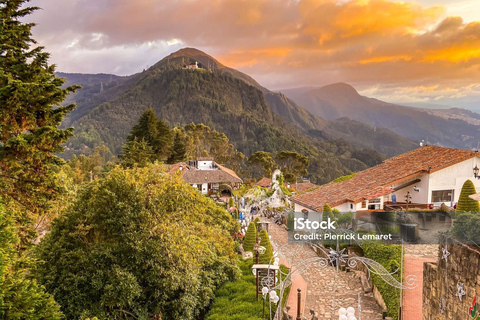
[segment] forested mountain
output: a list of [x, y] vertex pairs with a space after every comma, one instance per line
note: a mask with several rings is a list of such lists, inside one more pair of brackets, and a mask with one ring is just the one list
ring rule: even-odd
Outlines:
[[297, 103], [313, 114], [329, 120], [333, 120], [343, 117], [354, 119], [375, 127], [387, 128], [396, 133], [408, 138], [419, 141], [428, 139], [430, 143], [448, 147], [465, 148], [475, 148], [480, 137], [479, 126], [460, 117], [445, 117], [439, 112], [398, 105], [362, 96], [350, 85], [343, 83], [337, 83], [314, 89], [301, 89], [303, 88], [284, 90], [283, 92]]
[[[412, 141], [387, 131], [377, 132], [367, 125], [349, 120], [330, 122], [311, 114], [280, 93], [274, 93], [262, 87], [247, 75], [222, 65], [211, 57], [195, 49], [183, 49], [163, 59], [146, 71], [127, 77], [119, 77], [104, 75], [83, 75], [59, 74], [67, 78], [67, 83], [76, 80], [85, 87], [72, 98], [79, 104], [77, 108], [63, 124], [75, 126], [75, 137], [69, 140], [65, 157], [73, 153], [89, 153], [95, 147], [104, 143], [116, 154], [121, 153], [121, 147], [132, 127], [146, 109], [152, 107], [158, 118], [166, 121], [171, 127], [193, 123], [202, 123], [219, 132], [224, 132], [238, 150], [247, 155], [260, 150], [274, 152], [285, 150], [296, 151], [310, 157], [310, 170], [317, 178], [317, 182], [328, 181], [339, 175], [363, 169], [385, 158], [371, 149], [371, 157], [367, 159], [364, 153], [355, 151], [366, 148], [376, 149], [390, 156], [413, 149], [416, 144]], [[198, 60], [201, 69], [187, 70], [182, 66]]]

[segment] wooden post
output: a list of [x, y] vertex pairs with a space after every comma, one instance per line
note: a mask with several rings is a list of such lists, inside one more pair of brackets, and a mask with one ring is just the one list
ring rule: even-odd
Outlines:
[[299, 288], [296, 290], [298, 291], [297, 298], [297, 315], [296, 320], [301, 320], [301, 313], [300, 309], [301, 305], [301, 289]]

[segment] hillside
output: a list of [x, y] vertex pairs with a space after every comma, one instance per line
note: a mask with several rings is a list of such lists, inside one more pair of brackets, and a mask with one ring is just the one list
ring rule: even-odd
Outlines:
[[[347, 119], [343, 121], [329, 122], [301, 108], [283, 94], [272, 92], [262, 87], [249, 76], [221, 64], [211, 57], [195, 49], [182, 49], [176, 53], [169, 55], [147, 70], [129, 77], [119, 77], [104, 75], [59, 74], [67, 78], [67, 82], [77, 81], [85, 87], [71, 98], [79, 104], [77, 108], [62, 125], [75, 127], [75, 136], [69, 141], [64, 157], [68, 157], [72, 154], [90, 153], [93, 148], [104, 143], [116, 154], [120, 153], [127, 134], [146, 108], [152, 107], [158, 117], [168, 122], [170, 126], [184, 125], [192, 122], [203, 123], [220, 132], [224, 132], [238, 150], [247, 155], [260, 150], [275, 152], [286, 150], [294, 150], [311, 157], [311, 170], [317, 177], [317, 182], [328, 181], [339, 175], [363, 169], [386, 158], [373, 150], [380, 150], [389, 157], [415, 148], [417, 144], [390, 131], [377, 132], [367, 125]], [[203, 69], [185, 70], [183, 66], [196, 60]], [[370, 149], [371, 159], [365, 159], [365, 152], [354, 152], [361, 149]]]
[[459, 117], [446, 117], [439, 112], [428, 111], [389, 103], [375, 99], [362, 96], [350, 85], [342, 83], [338, 83], [319, 88], [306, 90], [301, 88], [297, 89], [284, 90], [283, 92], [298, 104], [313, 114], [329, 120], [333, 120], [343, 117], [347, 117], [364, 123], [374, 127], [386, 128], [405, 137], [419, 141], [428, 139], [430, 143], [448, 147], [464, 148], [468, 149], [476, 147], [477, 142], [480, 137], [479, 126], [465, 121]]

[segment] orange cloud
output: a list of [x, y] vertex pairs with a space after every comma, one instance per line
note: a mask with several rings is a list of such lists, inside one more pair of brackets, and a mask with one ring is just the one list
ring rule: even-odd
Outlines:
[[[199, 48], [215, 56], [226, 65], [239, 68], [265, 84], [280, 87], [323, 84], [340, 81], [356, 84], [375, 83], [388, 83], [406, 86], [405, 82], [415, 82], [428, 87], [437, 83], [454, 81], [459, 86], [466, 86], [480, 79], [480, 22], [464, 23], [461, 17], [444, 17], [446, 10], [443, 6], [424, 6], [417, 2], [405, 2], [389, 0], [354, 0], [343, 2], [332, 0], [229, 0], [202, 1], [182, 0], [171, 1], [163, 0], [107, 0], [103, 1], [85, 0], [68, 1], [50, 0], [56, 4], [37, 13], [41, 40], [59, 61], [59, 70], [89, 72], [85, 67], [104, 66], [104, 62], [94, 60], [112, 53], [108, 66], [118, 59], [118, 65], [130, 58], [130, 74], [145, 67], [145, 57], [150, 57], [147, 63], [154, 63], [170, 52], [181, 45]], [[163, 40], [166, 45], [143, 45], [147, 43], [160, 44]], [[48, 6], [50, 2], [40, 2], [40, 6]], [[136, 47], [138, 51], [137, 55], [131, 53]], [[177, 44], [171, 45], [174, 38]]]

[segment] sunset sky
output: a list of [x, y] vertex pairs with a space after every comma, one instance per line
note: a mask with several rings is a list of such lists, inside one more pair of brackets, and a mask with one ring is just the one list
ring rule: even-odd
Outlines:
[[480, 102], [480, 12], [478, 0], [430, 0], [408, 1], [373, 0], [154, 0], [34, 0], [30, 4], [43, 8], [28, 18], [38, 24], [34, 29], [34, 38], [51, 53], [51, 62], [57, 64], [57, 70], [66, 72], [130, 74], [138, 72], [182, 47], [195, 47], [211, 55], [224, 64], [249, 74], [261, 84], [273, 90], [305, 86], [319, 86], [336, 82], [347, 82], [365, 95], [393, 102], [420, 102], [469, 107], [475, 101]]

